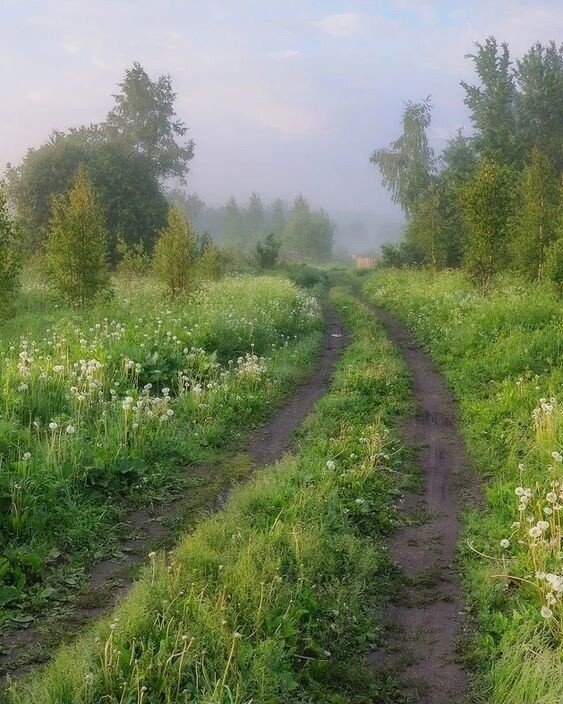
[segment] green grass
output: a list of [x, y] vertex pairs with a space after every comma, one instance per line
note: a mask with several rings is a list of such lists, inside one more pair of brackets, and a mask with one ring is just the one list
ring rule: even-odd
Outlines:
[[290, 703], [356, 703], [400, 701], [390, 682], [378, 678], [362, 664], [364, 656], [382, 637], [376, 619], [392, 591], [394, 576], [382, 543], [397, 522], [394, 505], [402, 475], [392, 470], [404, 464], [393, 422], [408, 404], [409, 388], [404, 365], [371, 315], [343, 291], [332, 294], [350, 329], [352, 339], [339, 364], [331, 391], [320, 401], [300, 434], [299, 454], [261, 472], [256, 479], [236, 491], [226, 510], [201, 524], [170, 553], [153, 555], [139, 582], [111, 616], [96, 623], [86, 635], [61, 650], [45, 670], [11, 688], [10, 703], [78, 704], [100, 702], [241, 704]]
[[163, 297], [161, 290], [147, 281], [131, 289], [119, 289], [111, 301], [80, 311], [57, 306], [40, 287], [28, 286], [20, 298], [18, 315], [0, 328], [0, 512], [0, 604], [3, 608], [0, 626], [28, 625], [33, 616], [63, 604], [83, 584], [85, 564], [113, 553], [121, 533], [120, 519], [126, 507], [156, 503], [173, 490], [194, 491], [189, 466], [215, 462], [226, 449], [234, 450], [253, 427], [270, 414], [273, 407], [307, 370], [318, 352], [322, 325], [318, 303], [284, 278], [242, 276], [211, 284], [188, 299], [172, 302]]
[[[484, 479], [485, 508], [466, 511], [461, 554], [468, 597], [479, 626], [471, 656], [481, 673], [482, 700], [496, 704], [559, 704], [563, 699], [563, 582], [554, 578], [555, 590], [542, 575], [563, 575], [561, 498], [555, 498], [563, 484], [563, 466], [553, 454], [563, 452], [563, 412], [558, 402], [563, 384], [563, 328], [562, 303], [555, 290], [546, 285], [530, 285], [506, 277], [486, 299], [476, 293], [458, 273], [388, 271], [375, 272], [365, 288], [371, 299], [395, 312], [415, 333], [439, 363], [461, 407], [462, 427], [474, 465]], [[539, 521], [546, 521], [542, 535], [532, 536], [529, 532]]]

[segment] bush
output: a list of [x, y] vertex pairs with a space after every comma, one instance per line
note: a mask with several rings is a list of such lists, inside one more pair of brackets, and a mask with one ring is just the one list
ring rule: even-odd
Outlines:
[[189, 224], [177, 206], [173, 206], [169, 209], [167, 227], [162, 230], [156, 243], [153, 264], [155, 274], [173, 295], [184, 292], [194, 283], [194, 279], [197, 244], [196, 238]]
[[2, 184], [0, 184], [0, 315], [4, 315], [12, 308], [14, 295], [19, 285], [20, 263], [17, 248], [19, 241], [18, 230], [10, 213], [5, 192]]
[[299, 286], [306, 288], [312, 288], [316, 286], [324, 287], [328, 285], [329, 279], [327, 272], [318, 268], [306, 265], [296, 265], [287, 267], [286, 272], [289, 279]]

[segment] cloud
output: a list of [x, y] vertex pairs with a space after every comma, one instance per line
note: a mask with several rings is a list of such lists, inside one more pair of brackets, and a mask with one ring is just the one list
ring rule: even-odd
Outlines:
[[354, 34], [360, 30], [362, 24], [360, 15], [356, 13], [337, 13], [324, 16], [322, 19], [314, 23], [322, 31], [326, 34], [332, 37], [342, 37]]

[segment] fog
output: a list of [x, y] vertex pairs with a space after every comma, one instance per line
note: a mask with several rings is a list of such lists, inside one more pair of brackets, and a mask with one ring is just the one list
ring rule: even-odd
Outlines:
[[438, 151], [460, 126], [470, 130], [459, 80], [471, 77], [472, 66], [464, 57], [475, 42], [493, 34], [518, 54], [537, 40], [546, 42], [563, 34], [563, 14], [559, 1], [528, 2], [505, 0], [456, 3], [406, 0], [321, 2], [288, 0], [260, 3], [238, 0], [199, 3], [174, 0], [121, 0], [90, 2], [83, 0], [1, 0], [0, 59], [3, 66], [0, 163], [18, 163], [29, 147], [40, 146], [53, 130], [104, 120], [125, 70], [138, 60], [152, 77], [170, 73], [177, 94], [177, 115], [187, 124], [196, 149], [186, 187], [211, 205], [224, 204], [231, 195], [243, 203], [254, 190], [267, 202], [279, 197], [288, 202], [301, 192], [315, 207], [327, 210], [337, 223], [337, 241], [355, 249], [371, 249], [400, 232], [401, 214], [380, 183], [379, 172], [368, 160], [372, 151], [396, 138], [404, 100], [431, 96], [434, 109], [430, 138]]

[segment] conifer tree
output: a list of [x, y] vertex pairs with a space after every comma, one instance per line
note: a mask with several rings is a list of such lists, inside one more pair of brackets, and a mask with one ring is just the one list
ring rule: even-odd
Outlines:
[[77, 173], [72, 186], [68, 192], [54, 199], [52, 209], [46, 253], [47, 267], [53, 287], [73, 305], [84, 305], [109, 288], [109, 273], [107, 263], [107, 232], [102, 211], [84, 169], [80, 167]]
[[195, 276], [195, 267], [197, 251], [197, 240], [190, 226], [177, 206], [171, 206], [169, 210], [167, 224], [158, 237], [155, 247], [153, 262], [154, 273], [173, 295], [183, 293], [193, 285]]

